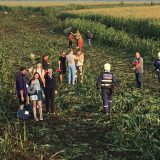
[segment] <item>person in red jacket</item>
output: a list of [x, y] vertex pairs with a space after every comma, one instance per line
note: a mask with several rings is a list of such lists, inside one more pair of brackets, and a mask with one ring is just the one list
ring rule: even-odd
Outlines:
[[72, 47], [73, 42], [74, 38], [74, 36], [71, 31], [68, 37], [69, 44], [68, 48], [71, 49]]
[[80, 38], [78, 40], [78, 47], [80, 51], [82, 51], [83, 43], [83, 39], [81, 35]]

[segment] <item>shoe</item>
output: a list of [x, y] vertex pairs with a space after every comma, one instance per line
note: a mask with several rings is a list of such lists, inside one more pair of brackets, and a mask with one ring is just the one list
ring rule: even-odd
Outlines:
[[39, 120], [36, 116], [34, 119], [36, 122], [39, 121]]
[[40, 121], [43, 121], [43, 117], [40, 117]]

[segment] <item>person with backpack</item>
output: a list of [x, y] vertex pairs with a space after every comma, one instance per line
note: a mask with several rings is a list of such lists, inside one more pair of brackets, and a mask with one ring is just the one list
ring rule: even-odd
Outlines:
[[[41, 78], [40, 74], [37, 72], [35, 72], [33, 78], [30, 82], [29, 86], [30, 90], [30, 100], [32, 101], [33, 109], [33, 113], [35, 121], [43, 120], [42, 108], [42, 104], [44, 89], [44, 85]], [[37, 115], [37, 108], [38, 106], [40, 118], [38, 120]]]
[[[57, 84], [56, 77], [55, 77], [51, 68], [49, 68], [47, 74], [45, 76], [45, 90], [46, 106], [46, 113], [52, 112], [51, 113], [55, 114], [55, 106], [54, 102], [55, 96], [57, 93]], [[51, 108], [51, 112], [50, 110]]]
[[69, 42], [68, 48], [71, 49], [73, 44], [74, 37], [72, 33], [71, 31], [68, 37], [68, 44]]
[[136, 51], [135, 57], [133, 61], [133, 67], [134, 65], [133, 69], [135, 73], [136, 80], [137, 86], [137, 88], [142, 88], [143, 86], [142, 76], [143, 74], [143, 59], [138, 51], [137, 53]]
[[118, 85], [117, 84], [117, 81], [114, 74], [110, 72], [111, 67], [109, 63], [106, 63], [104, 66], [104, 71], [98, 76], [96, 84], [97, 88], [97, 89], [101, 89], [101, 94], [103, 102], [103, 109], [104, 113], [109, 114], [111, 112], [112, 102], [112, 95], [114, 90], [114, 86]]
[[19, 105], [20, 103], [19, 109], [21, 110], [25, 109], [24, 108], [25, 103], [26, 105], [28, 92], [27, 90], [26, 81], [25, 79], [26, 69], [25, 67], [21, 67], [19, 72], [17, 76], [16, 77], [16, 90], [17, 96], [19, 100]]
[[158, 54], [158, 58], [154, 61], [154, 65], [158, 76], [158, 82], [160, 82], [160, 51]]
[[91, 31], [87, 31], [87, 41], [89, 46], [91, 47], [92, 46], [91, 42], [93, 38], [93, 33], [92, 35]]
[[76, 76], [76, 71], [75, 60], [77, 59], [75, 55], [74, 54], [73, 50], [71, 49], [70, 53], [66, 56], [68, 64], [68, 84], [71, 84], [71, 79], [72, 81], [73, 86], [75, 84]]
[[59, 58], [59, 63], [58, 61], [59, 69], [60, 73], [59, 71], [60, 76], [60, 80], [62, 83], [65, 73], [66, 75], [66, 53], [67, 52], [63, 51], [62, 50], [61, 55]]

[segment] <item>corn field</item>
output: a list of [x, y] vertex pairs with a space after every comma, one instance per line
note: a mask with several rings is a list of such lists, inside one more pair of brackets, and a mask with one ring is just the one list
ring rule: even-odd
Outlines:
[[[105, 15], [102, 19], [90, 14], [77, 14], [63, 13], [63, 6], [48, 8], [17, 7], [13, 8], [1, 6], [0, 17], [0, 104], [0, 159], [9, 160], [33, 160], [54, 160], [58, 159], [73, 160], [153, 160], [159, 160], [160, 142], [160, 111], [159, 107], [160, 101], [160, 87], [156, 77], [152, 61], [160, 50], [160, 44], [159, 37], [154, 33], [158, 32], [158, 28], [148, 35], [139, 34], [136, 24], [140, 24], [147, 32], [150, 23], [152, 24], [150, 20], [124, 19], [115, 19], [115, 17], [110, 17], [110, 27], [105, 20]], [[18, 108], [18, 103], [15, 91], [15, 78], [18, 71], [22, 64], [27, 67], [30, 65], [30, 53], [34, 54], [39, 58], [44, 54], [48, 54], [55, 74], [58, 79], [58, 74], [54, 71], [58, 66], [58, 59], [61, 51], [65, 49], [68, 54], [68, 40], [67, 35], [64, 35], [63, 30], [71, 26], [73, 28], [73, 32], [79, 29], [84, 38], [84, 50], [85, 54], [84, 73], [84, 83], [73, 86], [67, 85], [67, 81], [61, 85], [58, 81], [58, 94], [56, 98], [57, 115], [44, 115], [44, 121], [39, 123], [36, 122], [32, 119], [24, 123], [16, 119], [16, 112]], [[102, 102], [100, 94], [95, 85], [96, 78], [103, 69], [103, 65], [107, 62], [111, 64], [111, 69], [117, 77], [120, 83], [113, 96], [113, 108], [110, 116], [106, 116], [101, 112], [102, 106]], [[135, 78], [132, 69], [132, 60], [136, 51], [140, 52], [144, 58], [144, 90], [139, 90], [135, 88]], [[85, 38], [85, 34], [88, 29], [94, 33], [93, 48], [88, 48]], [[153, 21], [152, 27], [157, 26], [158, 22]], [[117, 29], [120, 24], [125, 24]], [[130, 25], [132, 30], [126, 27]]]

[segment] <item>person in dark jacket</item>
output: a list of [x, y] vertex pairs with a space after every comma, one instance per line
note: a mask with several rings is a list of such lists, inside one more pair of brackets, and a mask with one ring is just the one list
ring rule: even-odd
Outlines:
[[101, 94], [103, 102], [103, 109], [104, 113], [109, 114], [111, 110], [112, 102], [112, 96], [113, 90], [115, 85], [117, 85], [117, 81], [114, 74], [110, 72], [110, 68], [111, 68], [109, 63], [106, 63], [104, 66], [104, 70], [99, 76], [96, 83], [97, 89], [101, 89]]
[[160, 82], [160, 51], [158, 54], [158, 60], [157, 58], [154, 62], [154, 64], [158, 77], [158, 81]]
[[20, 105], [20, 109], [23, 110], [25, 104], [26, 104], [28, 92], [27, 91], [25, 76], [26, 72], [26, 68], [25, 67], [21, 67], [19, 73], [16, 78], [16, 90], [17, 96], [19, 100]]
[[57, 83], [56, 78], [53, 74], [52, 69], [48, 69], [48, 71], [45, 76], [45, 89], [46, 105], [46, 113], [49, 113], [49, 109], [51, 108], [51, 113], [54, 113], [55, 115], [55, 106], [54, 102], [55, 96], [57, 93]]

